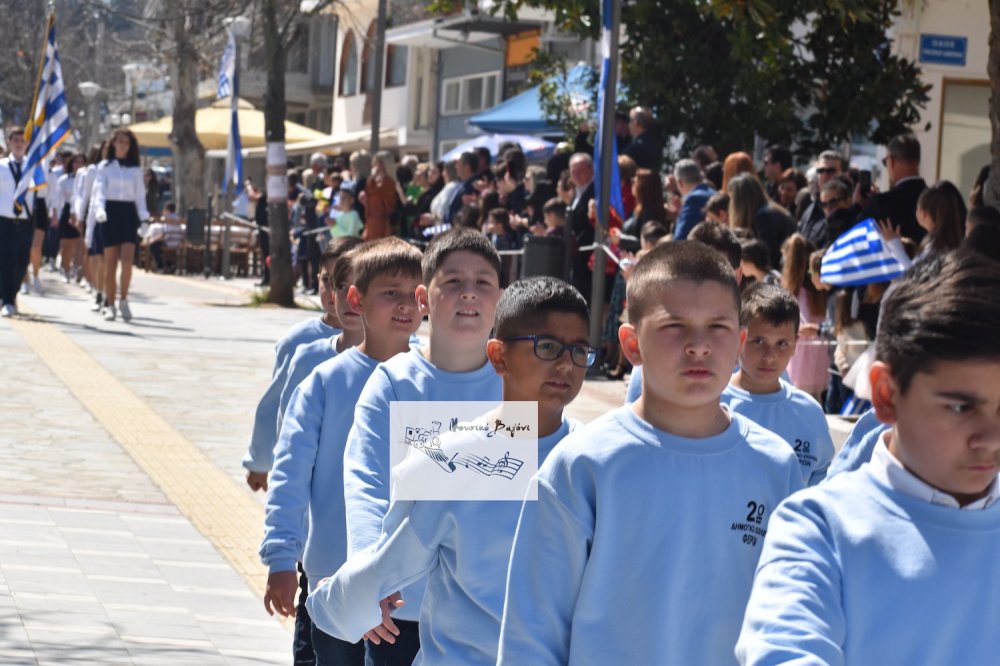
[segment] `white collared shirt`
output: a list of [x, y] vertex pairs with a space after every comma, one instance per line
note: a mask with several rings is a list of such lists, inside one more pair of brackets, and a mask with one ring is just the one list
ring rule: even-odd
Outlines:
[[931, 486], [906, 469], [888, 449], [887, 440], [892, 431], [886, 431], [880, 438], [874, 449], [870, 465], [870, 471], [878, 481], [903, 494], [933, 504], [964, 510], [979, 510], [988, 508], [1000, 498], [1000, 483], [996, 478], [991, 484], [985, 497], [961, 507], [954, 497]]
[[145, 187], [142, 168], [135, 166], [124, 167], [116, 160], [106, 160], [99, 165], [95, 182], [95, 191], [94, 195], [97, 213], [106, 213], [106, 201], [127, 201], [135, 204], [140, 221], [149, 220], [149, 215], [145, 200]]
[[[25, 197], [27, 206], [18, 215], [14, 211], [14, 201], [13, 197], [17, 184], [10, 164], [13, 158], [8, 157], [0, 160], [0, 216], [4, 217], [25, 219], [29, 218], [34, 202], [34, 195], [30, 188]], [[31, 173], [22, 173], [22, 179], [31, 177]], [[26, 159], [22, 158], [21, 163], [22, 171], [25, 167]]]

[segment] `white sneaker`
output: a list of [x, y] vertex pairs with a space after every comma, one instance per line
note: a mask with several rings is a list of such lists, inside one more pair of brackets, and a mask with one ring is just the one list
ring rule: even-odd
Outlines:
[[69, 284], [71, 281], [71, 277], [69, 271], [62, 271], [63, 279], [64, 284]]
[[132, 319], [132, 314], [129, 307], [128, 301], [125, 299], [121, 299], [119, 302], [119, 307], [123, 320], [127, 322]]
[[91, 311], [100, 313], [102, 311], [104, 302], [103, 293], [98, 292], [94, 302], [91, 307]]
[[104, 317], [105, 321], [114, 321], [116, 318], [116, 309], [114, 305], [108, 305], [105, 309], [105, 313]]
[[0, 317], [7, 318], [12, 317], [16, 312], [16, 307], [12, 304], [5, 304], [0, 311]]
[[35, 276], [32, 283], [32, 287], [36, 295], [40, 296], [44, 295], [44, 291], [39, 277]]
[[27, 282], [22, 282], [22, 284], [20, 290], [20, 294], [23, 295], [29, 295], [30, 293], [29, 287]]

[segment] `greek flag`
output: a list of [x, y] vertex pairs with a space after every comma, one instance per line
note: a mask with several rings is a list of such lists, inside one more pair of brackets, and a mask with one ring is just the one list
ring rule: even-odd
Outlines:
[[[601, 205], [609, 205], [615, 209], [621, 220], [625, 219], [618, 165], [617, 141], [612, 131], [611, 146], [603, 146], [603, 126], [605, 115], [605, 104], [615, 104], [614, 90], [609, 96], [607, 88], [612, 64], [611, 57], [612, 3], [616, 0], [602, 0], [602, 21], [601, 42], [602, 60], [598, 104], [598, 125], [595, 146], [594, 163], [595, 167], [594, 190], [598, 210], [602, 210]], [[604, 203], [600, 201], [601, 184], [603, 176], [602, 171], [602, 156], [607, 149], [611, 149], [610, 202]]]
[[903, 275], [904, 268], [885, 247], [879, 229], [871, 217], [857, 224], [838, 238], [824, 255], [821, 266], [821, 281], [834, 286], [856, 286], [889, 281]]
[[25, 195], [30, 186], [39, 189], [45, 185], [45, 161], [70, 135], [70, 118], [64, 91], [64, 83], [56, 43], [54, 14], [49, 14], [46, 43], [30, 121], [25, 129], [25, 138], [28, 143], [24, 173], [32, 173], [32, 178], [22, 178], [15, 192], [16, 208], [25, 206]]
[[231, 97], [231, 126], [228, 141], [225, 174], [221, 189], [224, 194], [231, 183], [238, 189], [243, 181], [243, 170], [241, 146], [238, 119], [238, 75], [236, 37], [230, 29], [228, 41], [222, 56], [218, 78], [217, 98]]

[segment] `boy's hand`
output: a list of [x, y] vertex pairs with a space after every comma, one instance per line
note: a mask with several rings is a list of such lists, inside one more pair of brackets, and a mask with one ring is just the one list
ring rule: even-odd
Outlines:
[[364, 635], [364, 638], [369, 640], [376, 645], [381, 645], [381, 640], [385, 640], [390, 644], [395, 644], [395, 638], [401, 633], [391, 618], [391, 610], [402, 607], [405, 603], [403, 600], [400, 592], [396, 592], [379, 602], [382, 615], [382, 623], [372, 629]]
[[286, 617], [292, 617], [296, 616], [295, 595], [298, 589], [297, 575], [295, 571], [283, 571], [269, 574], [267, 581], [264, 602], [265, 608], [270, 615], [274, 615], [275, 611]]
[[255, 492], [260, 490], [267, 491], [268, 489], [268, 472], [260, 472], [248, 471], [246, 477], [246, 481], [251, 490]]

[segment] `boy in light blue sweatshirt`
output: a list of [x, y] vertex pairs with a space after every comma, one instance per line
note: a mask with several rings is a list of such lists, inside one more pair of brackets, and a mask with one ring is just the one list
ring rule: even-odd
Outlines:
[[[450, 663], [495, 665], [510, 551], [521, 508], [520, 501], [402, 501], [394, 498], [384, 521], [380, 540], [372, 547], [355, 553], [336, 574], [313, 592], [307, 603], [315, 625], [345, 640], [356, 640], [381, 620], [379, 601], [410, 581], [429, 576], [419, 624], [421, 650], [414, 664]], [[595, 360], [597, 351], [588, 344], [588, 309], [585, 299], [570, 285], [554, 278], [533, 278], [512, 283], [498, 302], [494, 336], [487, 344], [487, 354], [494, 370], [502, 378], [504, 401], [536, 401], [538, 413], [538, 461], [542, 462], [556, 444], [577, 425], [563, 416], [563, 410], [581, 390], [586, 370]], [[396, 641], [393, 633], [385, 632], [389, 643]]]
[[524, 506], [512, 549], [498, 660], [498, 664], [730, 664], [771, 509], [804, 484], [792, 450], [778, 436], [720, 405], [720, 395], [730, 378], [744, 334], [740, 327], [740, 297], [733, 270], [720, 254], [692, 240], [659, 245], [638, 262], [627, 286], [629, 323], [621, 326], [618, 339], [630, 363], [644, 366], [642, 394], [634, 404], [623, 406], [572, 433], [555, 448], [538, 471], [538, 501]]
[[[271, 381], [256, 409], [251, 438], [247, 452], [242, 460], [243, 467], [247, 469], [246, 482], [253, 491], [267, 490], [267, 479], [273, 463], [273, 453], [278, 433], [277, 413], [281, 391], [285, 384], [291, 358], [298, 346], [323, 338], [328, 338], [338, 335], [341, 331], [336, 309], [335, 293], [327, 287], [327, 281], [321, 280], [320, 299], [324, 312], [322, 316], [304, 321], [292, 327], [276, 344], [276, 357]], [[321, 259], [321, 272], [328, 275], [338, 257], [362, 242], [360, 238], [347, 237], [330, 242]]]
[[[319, 365], [295, 390], [279, 437], [265, 520], [265, 535], [259, 553], [270, 571], [264, 601], [267, 612], [295, 616], [294, 597], [296, 589], [295, 561], [300, 558], [310, 586], [339, 569], [348, 555], [343, 488], [343, 456], [357, 398], [377, 364], [407, 350], [410, 336], [420, 323], [414, 293], [420, 281], [420, 250], [398, 238], [387, 238], [361, 246], [338, 259], [334, 274], [351, 285], [344, 296], [353, 310], [361, 313], [364, 339], [357, 347], [349, 347], [335, 357]], [[364, 645], [340, 641], [313, 627], [311, 635], [318, 665], [364, 662]], [[342, 270], [345, 263], [353, 269], [353, 279]]]
[[996, 664], [1000, 658], [1000, 569], [996, 566], [1000, 544], [1000, 318], [1000, 266], [989, 259], [960, 251], [929, 258], [915, 265], [886, 297], [876, 340], [876, 360], [871, 369], [872, 402], [880, 421], [892, 426], [879, 440], [869, 463], [791, 497], [779, 507], [772, 518], [736, 652], [743, 664]]
[[323, 285], [323, 289], [333, 294], [337, 317], [341, 324], [341, 332], [329, 338], [323, 338], [301, 345], [296, 349], [289, 362], [284, 386], [281, 391], [277, 413], [278, 433], [282, 423], [294, 390], [320, 364], [333, 358], [347, 349], [361, 343], [365, 337], [361, 313], [352, 306], [346, 294], [352, 283], [353, 268], [351, 259], [353, 250], [342, 255], [346, 260], [338, 260], [333, 271], [320, 273], [320, 280]]
[[[499, 286], [500, 259], [492, 244], [477, 229], [457, 228], [435, 238], [425, 252], [422, 263], [423, 283], [415, 291], [421, 314], [430, 315], [429, 345], [398, 356], [378, 366], [368, 381], [357, 403], [344, 461], [344, 490], [347, 515], [348, 548], [351, 554], [369, 548], [379, 540], [389, 503], [390, 469], [390, 403], [394, 401], [442, 400], [499, 401], [502, 396], [501, 382], [485, 354], [501, 290]], [[422, 578], [382, 600], [387, 627], [372, 627], [366, 636], [368, 657], [375, 663], [411, 663], [419, 649], [418, 619], [426, 579]], [[393, 645], [379, 636], [386, 631], [399, 632]]]
[[721, 396], [722, 403], [783, 438], [794, 450], [802, 469], [803, 479], [808, 487], [824, 479], [834, 453], [834, 446], [823, 409], [812, 397], [781, 378], [795, 350], [800, 319], [799, 307], [795, 298], [780, 286], [758, 283], [745, 290], [742, 297], [742, 319], [748, 335], [739, 355], [740, 366]]

